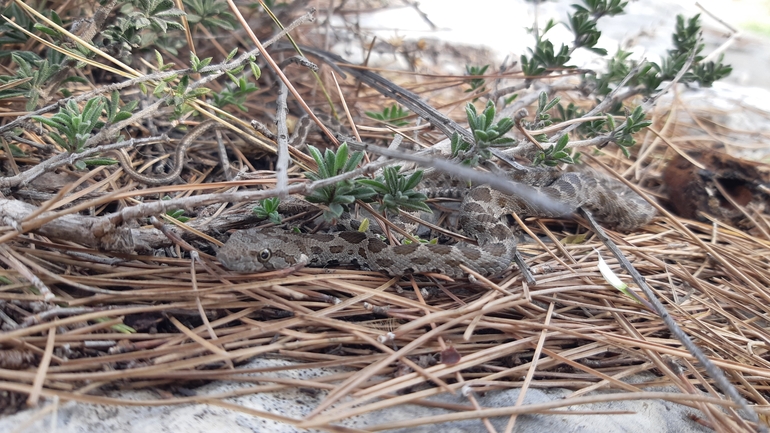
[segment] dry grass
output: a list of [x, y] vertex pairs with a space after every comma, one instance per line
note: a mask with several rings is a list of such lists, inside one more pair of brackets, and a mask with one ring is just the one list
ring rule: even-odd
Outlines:
[[[363, 413], [409, 403], [430, 405], [429, 396], [468, 389], [479, 392], [515, 388], [568, 388], [574, 391], [568, 398], [543, 404], [477, 409], [471, 392], [466, 406], [451, 406], [452, 414], [369, 427], [373, 431], [454, 420], [551, 412], [568, 406], [612, 400], [660, 398], [701, 410], [701, 422], [723, 433], [756, 429], [740, 419], [686, 350], [671, 335], [656, 314], [609, 286], [597, 271], [597, 251], [622, 278], [623, 273], [601, 243], [580, 224], [554, 221], [528, 222], [528, 226], [540, 239], [551, 238], [557, 242], [532, 242], [519, 246], [538, 282], [528, 286], [516, 268], [497, 278], [474, 283], [423, 277], [392, 279], [377, 273], [342, 269], [302, 269], [290, 274], [233, 274], [209, 260], [109, 254], [75, 244], [39, 237], [32, 232], [17, 236], [9, 225], [0, 227], [5, 268], [0, 269], [2, 310], [20, 325], [1, 334], [0, 388], [8, 392], [6, 408], [19, 396], [33, 403], [41, 396], [92, 403], [127, 405], [169, 405], [201, 401], [302, 427], [335, 430], [337, 423]], [[722, 370], [764, 419], [769, 412], [770, 350], [770, 239], [719, 223], [708, 224], [663, 216], [633, 234], [609, 233], [614, 241], [643, 276], [682, 328]], [[225, 379], [260, 383], [241, 392], [273, 392], [300, 387], [329, 393], [306, 419], [290, 419], [227, 403], [229, 395], [182, 397], [140, 402], [99, 396], [100, 389], [154, 387]], [[71, 214], [89, 191], [104, 193], [86, 206], [97, 215], [109, 206], [132, 205], [128, 195], [150, 201], [161, 192], [176, 196], [211, 193], [216, 170], [184, 175], [189, 185], [119, 191], [131, 181], [113, 170], [74, 172], [89, 188], [49, 202], [50, 209]], [[653, 127], [674, 146], [710, 146], [718, 140], [743, 135], [713, 122], [721, 113], [707, 113], [677, 101], [657, 108]], [[658, 187], [661, 167], [673, 154], [671, 147], [650, 133], [642, 141], [635, 163], [609, 153], [600, 158], [617, 172], [632, 175], [654, 195], [665, 196], [665, 189]], [[392, 78], [450, 112], [461, 113], [459, 78], [391, 74]], [[298, 367], [348, 366], [348, 373], [335, 373], [307, 382], [272, 376], [270, 371], [237, 369], [254, 356], [289, 359]], [[360, 112], [385, 105], [381, 97], [348, 80], [342, 88], [348, 105]], [[314, 82], [296, 68], [289, 76], [306, 101], [316, 101]], [[258, 182], [218, 182], [216, 191], [246, 184], [269, 188], [276, 178], [268, 170]], [[55, 306], [29, 283], [33, 275], [54, 294]], [[648, 371], [658, 378], [652, 382], [629, 384], [622, 379]], [[674, 385], [680, 393], [652, 392], [648, 388]], [[588, 233], [579, 243], [558, 242], [577, 233]], [[438, 135], [420, 134], [421, 143], [436, 143]], [[268, 92], [250, 106], [266, 105], [273, 96]], [[758, 214], [752, 216], [767, 228], [770, 215]], [[133, 326], [137, 332], [120, 333], [122, 323]], [[619, 392], [611, 394], [590, 394], [608, 388]], [[686, 108], [699, 120], [694, 124], [682, 108]], [[239, 165], [251, 163], [239, 152]]]

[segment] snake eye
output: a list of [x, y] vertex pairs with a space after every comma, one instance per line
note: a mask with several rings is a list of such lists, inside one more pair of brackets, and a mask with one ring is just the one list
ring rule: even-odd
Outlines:
[[271, 250], [269, 249], [264, 249], [259, 252], [258, 259], [258, 261], [262, 263], [267, 262], [271, 257]]

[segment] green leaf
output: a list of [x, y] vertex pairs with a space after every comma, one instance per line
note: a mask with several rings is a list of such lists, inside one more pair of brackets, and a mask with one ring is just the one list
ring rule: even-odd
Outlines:
[[342, 214], [344, 211], [344, 209], [340, 204], [336, 203], [330, 203], [329, 205], [329, 209], [332, 214], [333, 214], [335, 218], [339, 218]]
[[308, 145], [308, 150], [311, 156], [315, 161], [319, 169], [320, 178], [326, 178], [330, 177], [325, 169], [325, 164], [321, 154], [319, 150], [315, 147], [311, 145]]
[[324, 153], [324, 162], [326, 170], [329, 175], [326, 177], [331, 177], [337, 174], [339, 170], [336, 170], [336, 156], [334, 152], [330, 149], [326, 149]]
[[484, 129], [488, 129], [491, 126], [494, 119], [495, 113], [495, 107], [493, 102], [492, 101], [488, 101], [486, 108], [483, 113], [485, 116], [485, 123], [483, 127]]
[[388, 190], [386, 185], [376, 180], [372, 179], [357, 179], [356, 182], [364, 185], [370, 187], [376, 191], [376, 193], [382, 194], [386, 194]]
[[36, 115], [31, 118], [42, 123], [52, 128], [57, 129], [58, 129], [61, 124], [55, 120], [51, 119], [41, 116]]
[[234, 48], [234, 49], [229, 52], [225, 60], [226, 62], [230, 62], [235, 56], [237, 53], [239, 48], [237, 47]]
[[110, 158], [88, 158], [83, 160], [87, 166], [109, 166], [118, 164], [117, 160]]
[[124, 111], [121, 111], [114, 116], [113, 122], [120, 122], [129, 118], [132, 116], [132, 113]]
[[480, 129], [476, 129], [475, 131], [474, 129], [474, 138], [475, 138], [477, 142], [483, 141], [487, 141], [489, 138], [486, 132]]
[[153, 91], [153, 96], [158, 97], [158, 98], [162, 97], [166, 90], [168, 86], [166, 82], [162, 82], [157, 85]]
[[44, 25], [40, 24], [35, 24], [34, 27], [37, 30], [48, 35], [55, 37], [59, 37], [59, 32]]
[[560, 151], [564, 149], [568, 143], [569, 142], [569, 138], [567, 134], [565, 134], [560, 138], [555, 147], [555, 151]]
[[500, 137], [490, 141], [490, 144], [495, 146], [496, 147], [502, 147], [504, 146], [515, 142], [515, 140], [511, 138], [507, 137]]
[[258, 80], [261, 76], [261, 70], [258, 65], [254, 62], [250, 62], [250, 66], [255, 80]]
[[422, 170], [417, 170], [408, 178], [404, 186], [404, 190], [409, 190], [415, 188], [419, 183], [422, 180], [424, 171]]
[[348, 159], [348, 148], [347, 143], [342, 143], [344, 144], [340, 145], [336, 153], [336, 157], [334, 163], [334, 170], [333, 168], [335, 174], [339, 173], [345, 166]]
[[[363, 152], [357, 151], [351, 155], [349, 160], [347, 161], [342, 169], [342, 172], [349, 172], [355, 169], [360, 163], [364, 156]], [[343, 145], [347, 145], [344, 142]]]

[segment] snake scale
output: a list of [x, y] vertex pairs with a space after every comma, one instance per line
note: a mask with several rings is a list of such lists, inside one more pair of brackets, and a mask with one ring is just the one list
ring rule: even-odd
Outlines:
[[[236, 231], [217, 253], [217, 257], [224, 266], [233, 271], [252, 272], [281, 269], [303, 264], [320, 267], [336, 264], [354, 264], [394, 276], [416, 273], [439, 273], [452, 277], [461, 277], [465, 272], [458, 266], [462, 264], [484, 276], [498, 275], [512, 263], [516, 248], [516, 238], [506, 219], [506, 214], [515, 213], [520, 216], [553, 217], [560, 216], [538, 204], [499, 192], [486, 185], [481, 185], [468, 190], [460, 206], [458, 225], [467, 236], [477, 241], [478, 245], [462, 242], [452, 245], [440, 245], [416, 243], [392, 246], [373, 235], [356, 231], [346, 231], [330, 234], [297, 234], [278, 230], [256, 228]], [[565, 205], [568, 214], [582, 207], [590, 211], [599, 222], [619, 230], [628, 231], [648, 223], [655, 216], [655, 208], [630, 189], [614, 180], [589, 172], [572, 172], [560, 173], [554, 170], [542, 169], [515, 175], [515, 180], [529, 184], [544, 198]]]

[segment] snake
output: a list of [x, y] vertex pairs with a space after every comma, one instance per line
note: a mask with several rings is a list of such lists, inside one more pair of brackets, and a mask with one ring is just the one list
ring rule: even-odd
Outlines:
[[[235, 231], [216, 253], [218, 260], [228, 269], [238, 272], [258, 272], [285, 269], [301, 265], [320, 267], [349, 264], [395, 276], [419, 273], [438, 273], [452, 277], [462, 277], [465, 273], [460, 264], [485, 277], [499, 275], [510, 266], [516, 252], [516, 237], [505, 216], [514, 213], [521, 217], [558, 217], [573, 213], [579, 208], [587, 209], [602, 224], [623, 231], [630, 231], [650, 222], [656, 213], [655, 208], [628, 187], [615, 180], [592, 171], [576, 171], [564, 172], [551, 168], [533, 168], [508, 174], [511, 180], [530, 186], [542, 200], [535, 200], [503, 193], [487, 185], [480, 185], [457, 192], [457, 187], [445, 188], [440, 184], [446, 176], [433, 179], [434, 187], [443, 191], [442, 195], [462, 196], [458, 222], [463, 234], [473, 241], [453, 244], [412, 243], [392, 246], [373, 233], [350, 230], [333, 233], [300, 234], [273, 228], [255, 228]], [[181, 139], [174, 154], [174, 166], [166, 175], [151, 176], [135, 171], [125, 151], [117, 153], [119, 162], [126, 173], [135, 180], [150, 185], [160, 185], [172, 182], [181, 174], [185, 154], [191, 145], [207, 132], [228, 128], [213, 119], [201, 123]], [[306, 116], [299, 119], [289, 144], [300, 147], [313, 128], [313, 122]], [[544, 205], [556, 202], [559, 206]]]
[[507, 220], [507, 215], [513, 213], [521, 217], [560, 217], [564, 213], [574, 213], [579, 206], [589, 211], [601, 224], [623, 231], [631, 231], [650, 222], [656, 213], [655, 208], [628, 187], [608, 177], [589, 171], [560, 172], [553, 169], [534, 169], [511, 175], [512, 180], [526, 183], [532, 186], [540, 197], [563, 204], [562, 211], [556, 212], [543, 203], [500, 192], [487, 185], [479, 185], [467, 190], [460, 205], [458, 223], [462, 233], [475, 242], [459, 242], [453, 245], [422, 243], [390, 245], [374, 234], [357, 231], [345, 231], [334, 233], [303, 234], [284, 231], [274, 228], [254, 228], [235, 231], [217, 253], [218, 260], [228, 269], [238, 272], [259, 272], [284, 269], [304, 265], [318, 267], [351, 264], [393, 276], [412, 274], [437, 273], [456, 278], [465, 275], [462, 265], [485, 277], [495, 276], [508, 269], [516, 253], [517, 239]]

